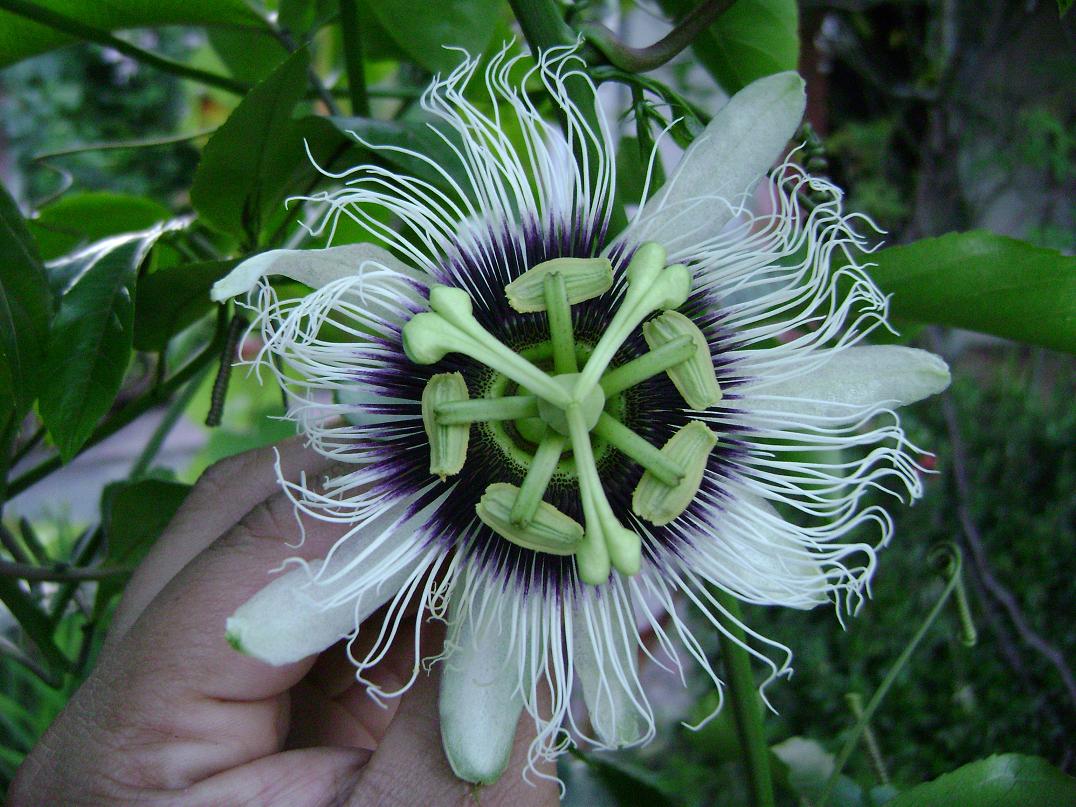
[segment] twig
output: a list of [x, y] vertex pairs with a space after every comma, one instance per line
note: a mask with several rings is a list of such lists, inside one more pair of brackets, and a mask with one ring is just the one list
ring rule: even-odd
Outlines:
[[50, 670], [45, 667], [6, 637], [0, 634], [0, 653], [11, 658], [23, 666], [49, 686], [55, 689], [59, 687], [62, 680]]
[[138, 139], [114, 142], [105, 142], [89, 144], [40, 153], [32, 157], [32, 161], [36, 162], [64, 156], [79, 154], [87, 152], [147, 148], [169, 145], [185, 142], [205, 136], [212, 135], [217, 129], [213, 127], [186, 134], [164, 137]]
[[170, 73], [241, 95], [249, 90], [248, 86], [228, 77], [208, 72], [143, 49], [107, 32], [25, 0], [0, 0], [0, 8], [24, 18], [74, 37], [110, 47], [137, 61]]
[[[887, 767], [876, 735], [868, 721], [864, 726], [863, 733], [863, 739], [873, 768], [880, 783], [887, 786], [890, 782]], [[855, 692], [848, 692], [845, 697], [853, 716], [857, 721], [863, 717], [863, 705], [861, 693]]]
[[1059, 650], [1048, 642], [1030, 626], [1015, 597], [995, 576], [990, 566], [980, 533], [969, 509], [970, 487], [966, 471], [967, 459], [960, 431], [955, 404], [950, 393], [944, 393], [941, 402], [952, 450], [952, 472], [957, 494], [957, 513], [962, 529], [964, 541], [969, 551], [976, 574], [986, 592], [997, 601], [1006, 613], [1017, 633], [1024, 642], [1048, 661], [1058, 672], [1073, 705], [1076, 706], [1076, 680]]
[[12, 467], [20, 461], [42, 441], [46, 432], [46, 428], [42, 425], [21, 445], [17, 448], [12, 457], [11, 462]]
[[849, 733], [835, 760], [834, 767], [818, 800], [818, 807], [825, 807], [847, 762], [858, 743], [861, 735], [869, 723], [891, 687], [939, 616], [960, 582], [962, 561], [960, 551], [955, 545], [947, 544], [938, 548], [947, 554], [947, 564], [943, 572], [949, 579], [941, 595], [915, 634], [886, 674]]
[[129, 573], [132, 569], [126, 566], [76, 567], [65, 567], [61, 565], [50, 567], [44, 567], [26, 563], [12, 562], [0, 559], [0, 576], [31, 581], [48, 581], [53, 582], [76, 581], [94, 581]]
[[599, 23], [588, 23], [582, 27], [582, 32], [587, 40], [614, 66], [632, 73], [647, 72], [665, 64], [685, 49], [723, 13], [734, 4], [734, 0], [707, 0], [697, 6], [661, 40], [647, 47], [632, 47], [624, 44], [611, 29]]

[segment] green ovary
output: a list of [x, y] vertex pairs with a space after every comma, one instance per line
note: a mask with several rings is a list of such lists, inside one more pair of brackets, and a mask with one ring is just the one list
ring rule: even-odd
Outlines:
[[[622, 392], [658, 374], [666, 373], [690, 408], [705, 408], [721, 396], [704, 335], [687, 317], [673, 311], [687, 299], [690, 275], [682, 265], [665, 266], [665, 251], [658, 243], [642, 244], [627, 269], [627, 288], [616, 311], [595, 346], [576, 345], [570, 306], [604, 294], [613, 285], [612, 267], [605, 258], [560, 258], [537, 265], [508, 285], [505, 296], [519, 312], [547, 312], [550, 335], [548, 342], [515, 353], [474, 320], [469, 297], [460, 290], [436, 286], [430, 294], [431, 311], [414, 316], [402, 330], [405, 353], [418, 364], [435, 364], [448, 352], [461, 353], [491, 369], [493, 380], [481, 398], [470, 398], [459, 374], [435, 374], [423, 399], [423, 422], [431, 447], [431, 472], [443, 479], [460, 471], [466, 459], [466, 431], [472, 423], [481, 424], [508, 461], [522, 471], [521, 487], [498, 481], [489, 486], [476, 505], [477, 516], [502, 538], [527, 549], [557, 555], [574, 555], [582, 582], [595, 585], [606, 582], [612, 568], [625, 575], [637, 574], [641, 564], [641, 537], [621, 523], [610, 506], [597, 468], [602, 456], [614, 447], [645, 470], [632, 501], [635, 515], [656, 524], [668, 524], [687, 508], [697, 493], [708, 456], [718, 439], [699, 421], [691, 421], [660, 449], [622, 423], [625, 407]], [[566, 475], [576, 478], [585, 522], [583, 526], [543, 499], [553, 478]], [[612, 370], [610, 360], [628, 337], [653, 313], [665, 312], [646, 327], [650, 352]]]

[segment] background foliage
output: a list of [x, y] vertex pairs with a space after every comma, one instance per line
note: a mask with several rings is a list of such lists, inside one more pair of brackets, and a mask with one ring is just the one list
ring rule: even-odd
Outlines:
[[[717, 20], [692, 30], [684, 53], [642, 52], [664, 64], [650, 72], [617, 44], [648, 45], [691, 14], [695, 0], [547, 3], [492, 0], [281, 0], [277, 2], [0, 0], [0, 325], [0, 725], [0, 787], [90, 669], [127, 574], [154, 541], [201, 470], [216, 459], [288, 435], [279, 394], [246, 378], [212, 374], [236, 356], [234, 312], [210, 303], [207, 289], [242, 257], [265, 248], [325, 245], [299, 225], [307, 211], [282, 200], [327, 186], [309, 159], [330, 170], [372, 159], [441, 182], [414, 160], [370, 153], [351, 135], [443, 156], [448, 146], [429, 130], [416, 98], [433, 73], [453, 68], [460, 57], [445, 44], [488, 55], [513, 38], [515, 50], [588, 36], [584, 51], [617, 125], [621, 201], [637, 200], [653, 140], [667, 126], [676, 145], [686, 146], [727, 94], [762, 75], [799, 66], [811, 97], [799, 160], [847, 188], [849, 204], [889, 230], [874, 271], [906, 340], [944, 354], [955, 368], [952, 391], [904, 416], [912, 441], [937, 453], [922, 502], [897, 512], [896, 541], [883, 557], [872, 600], [841, 632], [830, 613], [750, 609], [749, 622], [797, 650], [797, 675], [767, 692], [778, 711], [764, 717], [778, 804], [815, 804], [832, 775], [831, 805], [981, 804], [1017, 796], [1022, 804], [1076, 803], [1072, 781], [1076, 689], [1068, 663], [1076, 647], [1073, 541], [1076, 426], [1071, 352], [1076, 351], [1076, 271], [1073, 260], [1074, 136], [1072, 22], [1064, 2], [970, 4], [873, 0], [746, 0], [707, 3]], [[653, 681], [665, 725], [656, 743], [641, 752], [604, 757], [580, 751], [562, 766], [570, 804], [744, 804], [749, 798], [737, 729], [729, 709], [697, 734], [677, 725], [706, 715], [715, 704], [701, 680], [683, 690]], [[944, 590], [930, 552], [941, 541], [959, 545], [978, 644], [968, 647], [966, 621], [949, 605], [895, 681], [838, 779], [833, 767], [859, 713]], [[119, 471], [102, 480], [89, 470], [111, 446], [123, 456]], [[64, 486], [99, 503], [76, 511], [54, 500]], [[335, 243], [364, 240], [369, 234], [352, 225], [337, 231]], [[168, 450], [179, 434], [189, 441], [178, 456]]]

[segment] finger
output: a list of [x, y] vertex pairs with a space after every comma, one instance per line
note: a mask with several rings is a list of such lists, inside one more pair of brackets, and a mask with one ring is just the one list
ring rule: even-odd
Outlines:
[[[451, 770], [442, 748], [437, 704], [440, 670], [439, 665], [431, 675], [421, 674], [402, 699], [396, 715], [377, 750], [362, 771], [349, 804], [353, 807], [414, 804], [469, 805], [475, 802], [475, 786], [457, 779]], [[559, 792], [555, 782], [530, 776], [533, 784], [524, 780], [522, 775], [527, 763], [527, 750], [535, 735], [533, 722], [525, 717], [520, 722], [508, 768], [496, 783], [481, 788], [481, 804], [485, 807], [551, 807], [559, 803]], [[548, 775], [554, 772], [550, 767], [541, 770]], [[401, 790], [401, 783], [406, 783], [406, 791]]]
[[369, 751], [351, 748], [320, 748], [288, 751], [261, 758], [211, 777], [184, 791], [178, 802], [188, 807], [247, 804], [262, 807], [328, 807], [341, 804], [354, 787], [362, 768], [371, 756]]
[[[288, 747], [347, 746], [375, 749], [387, 730], [399, 704], [399, 698], [372, 698], [367, 683], [356, 682], [356, 668], [351, 656], [362, 659], [376, 641], [378, 630], [360, 631], [349, 653], [345, 643], [340, 643], [321, 655], [311, 670], [292, 691], [294, 705], [290, 732], [286, 743]], [[405, 621], [399, 628], [400, 641], [395, 642], [379, 664], [363, 673], [364, 681], [385, 692], [397, 691], [409, 680], [414, 663], [414, 646], [410, 639], [415, 629], [414, 618]], [[427, 629], [423, 647], [430, 648], [438, 641]], [[368, 621], [379, 626], [385, 614], [383, 608]]]
[[280, 473], [288, 480], [297, 481], [303, 473], [313, 476], [323, 473], [334, 463], [304, 445], [300, 437], [284, 440], [275, 446], [264, 447], [226, 458], [213, 465], [201, 476], [164, 532], [132, 576], [110, 626], [108, 637], [110, 645], [126, 632], [149, 603], [179, 571], [203, 550], [226, 532], [259, 503], [281, 492], [276, 464], [279, 451]]
[[[299, 537], [291, 502], [281, 493], [256, 506], [239, 524], [188, 563], [159, 593], [123, 637], [101, 658], [97, 668], [39, 747], [39, 782], [64, 792], [95, 776], [150, 791], [184, 788], [220, 772], [280, 751], [291, 715], [287, 690], [302, 678], [315, 659], [275, 668], [237, 653], [225, 642], [225, 618], [269, 580], [268, 572], [298, 550], [285, 544]], [[300, 555], [323, 556], [346, 527], [309, 519]]]

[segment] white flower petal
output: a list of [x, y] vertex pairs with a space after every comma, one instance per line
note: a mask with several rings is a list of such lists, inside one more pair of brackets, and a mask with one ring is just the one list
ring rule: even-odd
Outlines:
[[[854, 347], [836, 351], [822, 364], [801, 375], [767, 386], [759, 391], [768, 398], [759, 408], [769, 411], [791, 412], [804, 415], [830, 417], [846, 416], [866, 407], [907, 405], [943, 391], [950, 383], [948, 366], [940, 357], [920, 349], [887, 345]], [[776, 396], [780, 400], [769, 400], [769, 396]]]
[[584, 699], [596, 737], [609, 748], [618, 748], [638, 742], [647, 731], [641, 708], [645, 702], [638, 676], [636, 629], [634, 625], [625, 625], [620, 608], [610, 601], [615, 596], [613, 588], [607, 587], [601, 597], [588, 596], [572, 617], [574, 668], [582, 685]]
[[414, 534], [415, 519], [399, 520], [409, 502], [403, 499], [362, 523], [360, 531], [340, 539], [324, 560], [317, 560], [281, 575], [260, 590], [238, 608], [226, 623], [226, 639], [239, 651], [274, 665], [288, 664], [322, 651], [349, 634], [375, 611], [396, 595], [418, 565], [417, 555], [400, 543]]
[[756, 80], [736, 94], [715, 116], [700, 136], [695, 139], [666, 183], [645, 205], [629, 229], [628, 238], [638, 243], [652, 239], [663, 244], [672, 252], [687, 245], [704, 241], [717, 234], [732, 217], [734, 205], [777, 160], [802, 119], [805, 106], [804, 81], [794, 72], [784, 72]]
[[454, 647], [443, 666], [439, 700], [442, 740], [446, 755], [455, 774], [465, 781], [488, 784], [497, 780], [507, 767], [524, 701], [521, 692], [511, 626], [496, 619], [487, 619], [476, 629], [470, 614], [457, 614], [449, 619], [461, 619]]
[[[291, 663], [323, 651], [355, 630], [357, 626], [396, 594], [411, 572], [407, 567], [384, 580], [379, 587], [367, 591], [360, 597], [329, 608], [319, 605], [319, 599], [333, 596], [333, 588], [309, 585], [310, 573], [303, 569], [296, 569], [278, 577], [239, 607], [226, 623], [226, 639], [240, 652], [277, 666]], [[311, 563], [311, 571], [316, 572], [317, 566]]]
[[[830, 587], [822, 563], [791, 536], [799, 534], [798, 528], [784, 521], [768, 501], [745, 491], [737, 491], [735, 502], [726, 514], [726, 534], [703, 550], [705, 570], [713, 580], [747, 601], [767, 605], [779, 605], [807, 610], [829, 601], [827, 594]], [[729, 536], [738, 535], [740, 540], [729, 540]]]
[[359, 243], [318, 250], [297, 250], [277, 249], [258, 254], [240, 263], [225, 277], [215, 283], [211, 291], [211, 299], [219, 302], [249, 292], [261, 278], [270, 275], [282, 275], [316, 289], [336, 280], [358, 275], [363, 264], [374, 264], [407, 277], [418, 277], [418, 273], [382, 248], [372, 244]]

